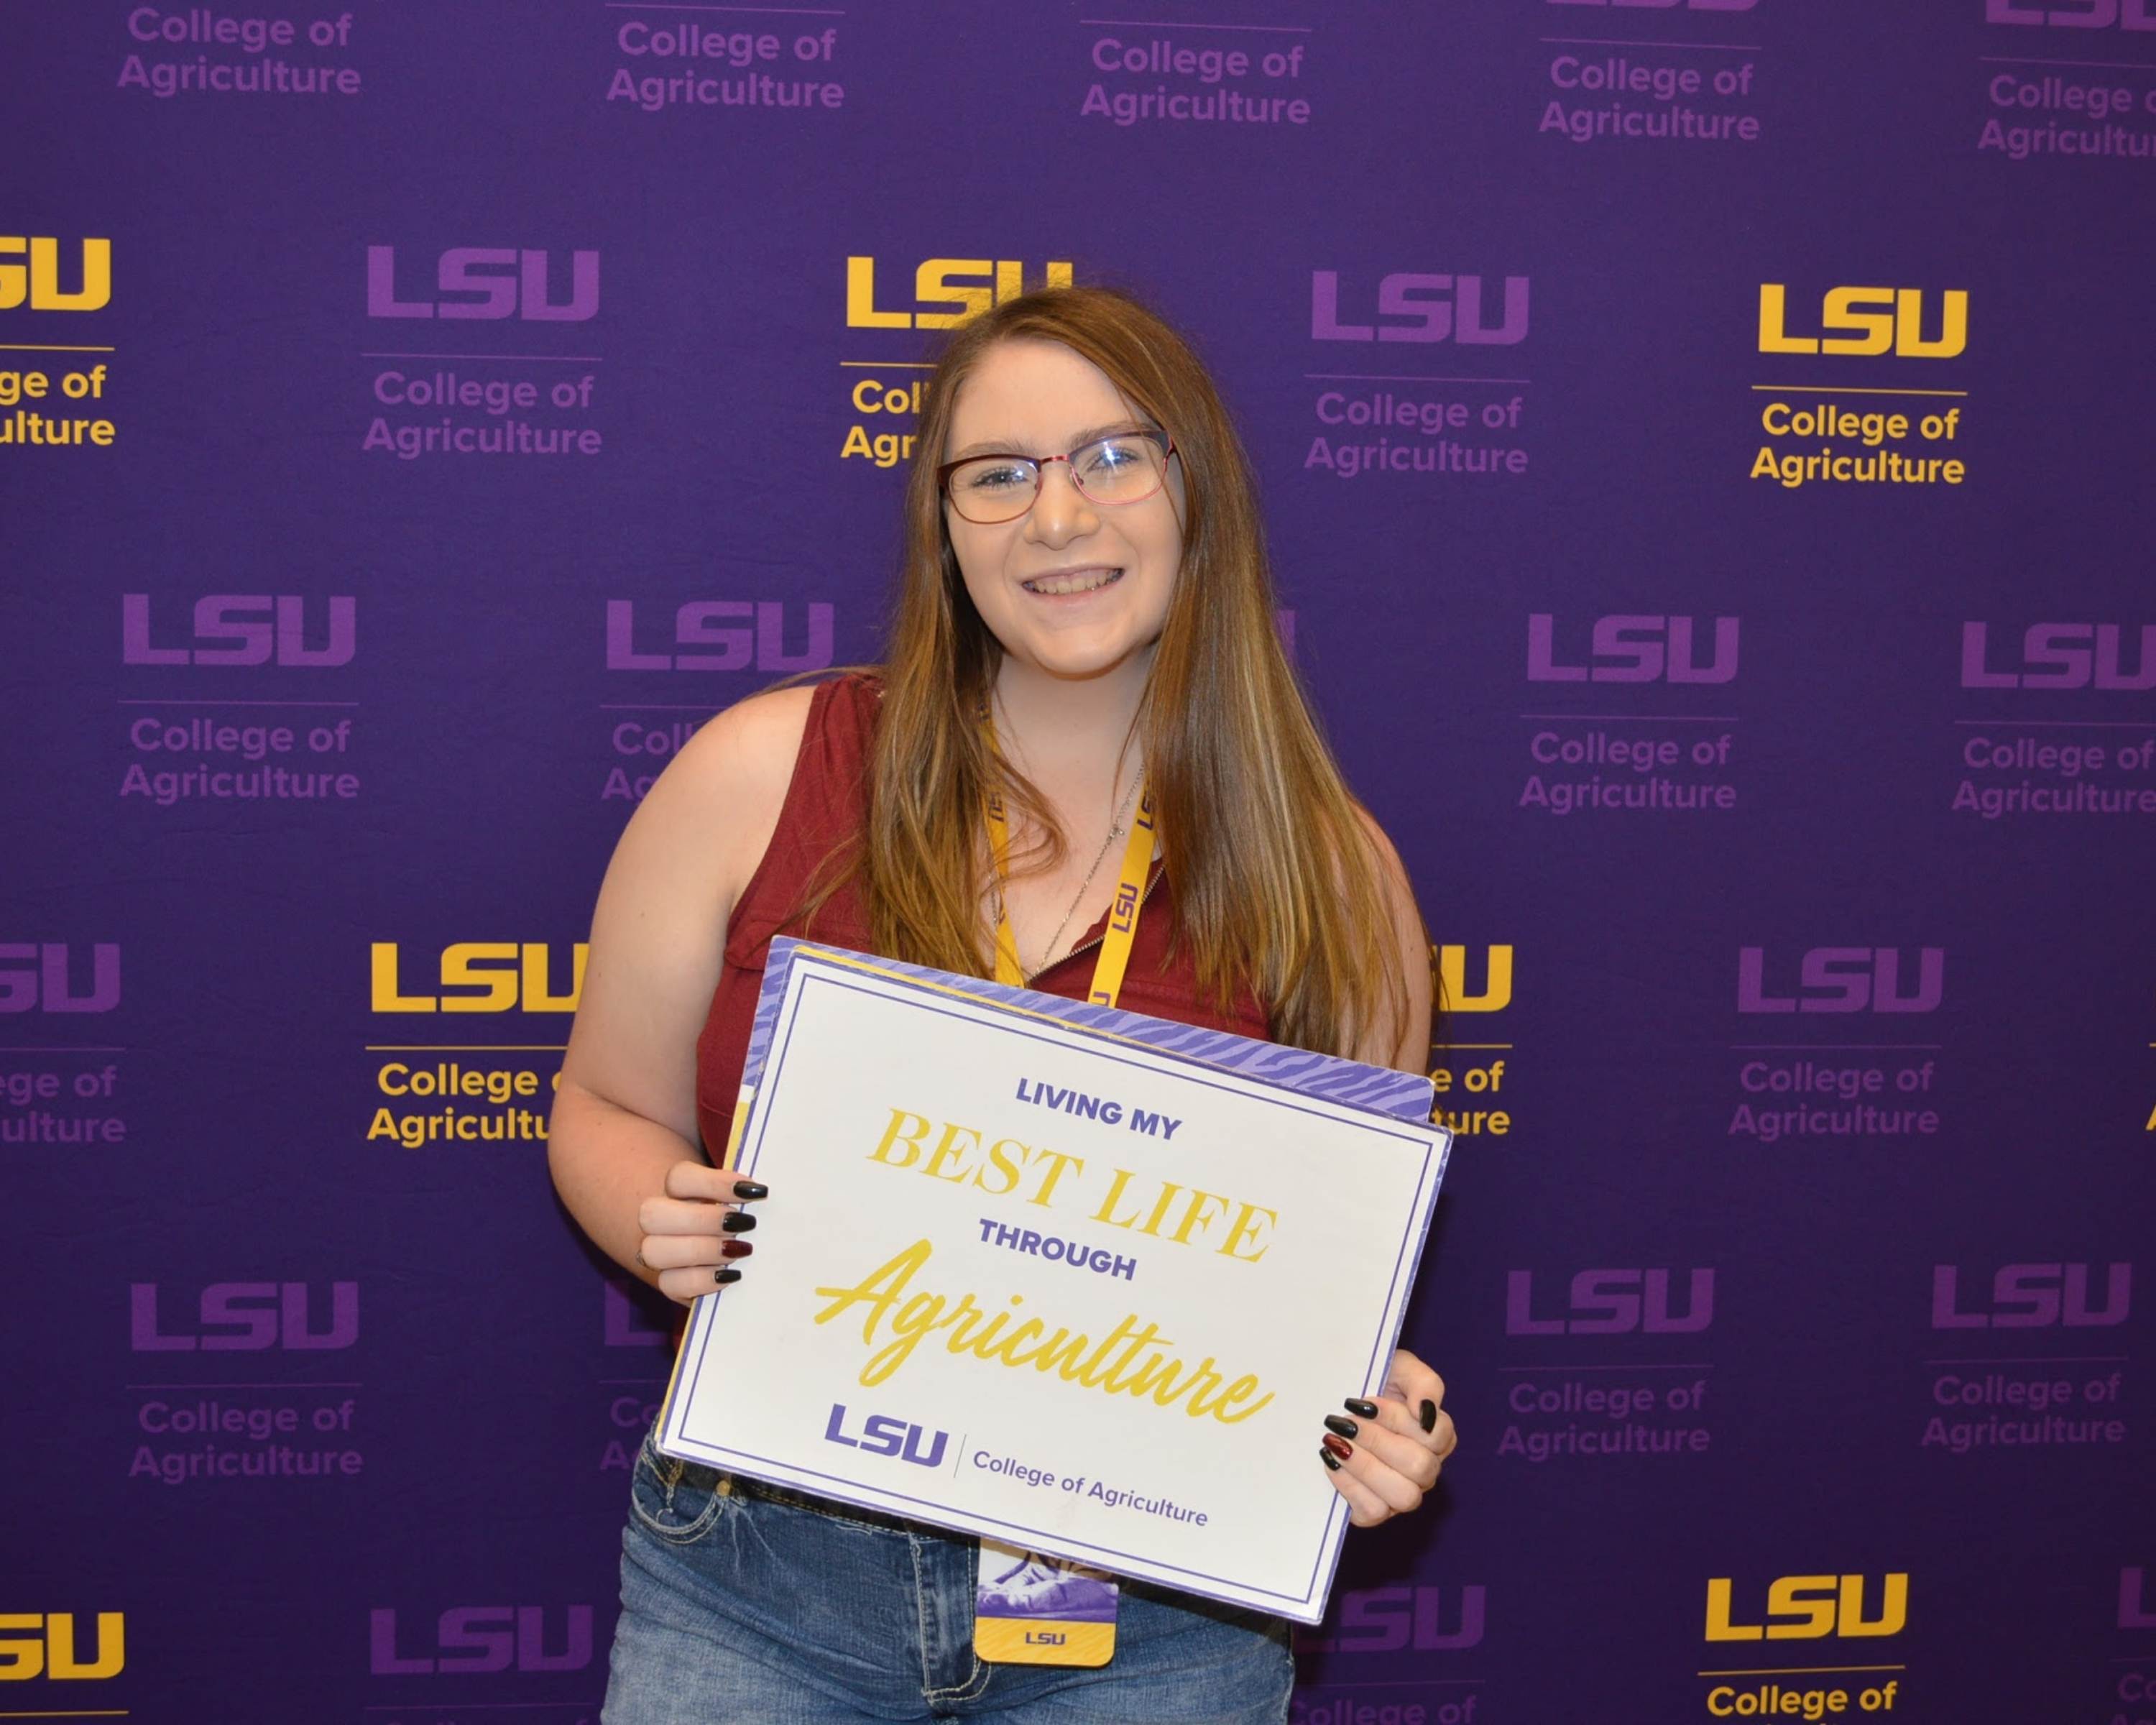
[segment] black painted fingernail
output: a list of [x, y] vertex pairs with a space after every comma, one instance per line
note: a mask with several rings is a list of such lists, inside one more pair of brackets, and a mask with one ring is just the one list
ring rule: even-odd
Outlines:
[[1336, 1435], [1328, 1435], [1322, 1440], [1323, 1449], [1342, 1461], [1353, 1455], [1353, 1448], [1344, 1439]]
[[1376, 1404], [1367, 1399], [1350, 1398], [1346, 1399], [1343, 1404], [1348, 1411], [1365, 1420], [1374, 1420], [1378, 1418], [1379, 1411]]
[[1425, 1399], [1420, 1403], [1420, 1425], [1426, 1434], [1434, 1430], [1438, 1411], [1437, 1405], [1434, 1401]]
[[1355, 1421], [1341, 1415], [1327, 1415], [1323, 1422], [1327, 1429], [1344, 1439], [1359, 1436], [1359, 1427]]
[[724, 1286], [739, 1281], [743, 1275], [740, 1270], [731, 1267], [721, 1267], [714, 1271], [714, 1281], [716, 1285]]
[[768, 1188], [762, 1183], [746, 1180], [737, 1180], [734, 1190], [734, 1197], [737, 1200], [747, 1201], [763, 1199], [768, 1196]]
[[1321, 1446], [1318, 1455], [1328, 1470], [1336, 1472], [1341, 1470], [1342, 1461], [1327, 1448]]
[[721, 1248], [722, 1257], [730, 1260], [750, 1255], [754, 1250], [753, 1244], [744, 1240], [729, 1240], [722, 1242]]
[[757, 1225], [755, 1214], [742, 1211], [732, 1211], [724, 1217], [721, 1224], [722, 1231], [728, 1234], [740, 1234], [752, 1230]]

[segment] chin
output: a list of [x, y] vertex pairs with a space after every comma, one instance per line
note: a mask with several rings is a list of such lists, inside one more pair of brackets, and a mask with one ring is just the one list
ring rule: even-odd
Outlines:
[[1040, 673], [1062, 680], [1083, 680], [1107, 675], [1127, 667], [1135, 659], [1149, 665], [1153, 643], [1122, 642], [1086, 646], [1060, 645], [1053, 642], [1029, 642], [1017, 657]]

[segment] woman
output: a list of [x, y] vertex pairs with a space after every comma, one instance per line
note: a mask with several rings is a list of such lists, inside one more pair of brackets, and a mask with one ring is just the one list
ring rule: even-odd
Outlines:
[[[908, 549], [889, 660], [880, 672], [760, 694], [716, 716], [674, 758], [625, 830], [598, 897], [583, 993], [553, 1115], [549, 1159], [563, 1200], [603, 1250], [678, 1301], [749, 1277], [762, 1188], [712, 1168], [700, 1147], [723, 1147], [768, 940], [780, 931], [1084, 999], [1090, 988], [1141, 778], [1160, 839], [1118, 999], [1128, 1009], [1419, 1070], [1428, 1049], [1430, 1003], [1425, 937], [1397, 856], [1346, 791], [1308, 716], [1276, 635], [1260, 532], [1245, 459], [1209, 377], [1182, 339], [1131, 300], [1099, 289], [1060, 289], [1016, 297], [959, 329], [929, 384], [906, 500]], [[1286, 1624], [1163, 1589], [1125, 1585], [1114, 1659], [1100, 1670], [983, 1664], [972, 1656], [974, 1543], [659, 1457], [646, 1444], [634, 1486], [608, 1725], [990, 1717], [1021, 1720], [1284, 1720], [1292, 1676]], [[1316, 1455], [1360, 1526], [1416, 1507], [1455, 1441], [1437, 1375], [1403, 1351], [1380, 1399], [1310, 1411]], [[771, 1226], [812, 1226], [779, 1194]], [[1000, 849], [983, 816], [995, 798], [1007, 817]]]

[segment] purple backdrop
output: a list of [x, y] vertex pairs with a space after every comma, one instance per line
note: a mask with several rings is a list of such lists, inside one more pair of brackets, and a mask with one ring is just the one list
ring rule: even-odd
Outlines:
[[2156, 1111], [2156, 606], [2148, 572], [2156, 14], [2148, 0], [1551, 0], [743, 8], [572, 0], [278, 12], [22, 0], [0, 12], [0, 439], [12, 828], [0, 969], [9, 1360], [0, 1506], [0, 1713], [194, 1721], [595, 1719], [629, 1459], [663, 1377], [665, 1311], [612, 1281], [552, 1199], [541, 1139], [597, 881], [633, 801], [701, 718], [788, 670], [875, 654], [916, 381], [938, 323], [1050, 272], [1132, 285], [1194, 331], [1243, 423], [1262, 481], [1296, 651], [1349, 772], [1412, 867], [1456, 1007], [1437, 1075], [1463, 1131], [1410, 1337], [1448, 1375], [1464, 1445], [1433, 1510], [1353, 1543], [1331, 1624], [1306, 1641], [1304, 1725], [1796, 1717], [1806, 1703], [1927, 1721], [2145, 1722], [2156, 1714], [2145, 1265]]

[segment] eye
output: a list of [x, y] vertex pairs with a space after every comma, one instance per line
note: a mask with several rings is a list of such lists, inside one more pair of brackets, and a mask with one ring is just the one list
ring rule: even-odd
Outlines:
[[1097, 444], [1090, 453], [1087, 462], [1088, 470], [1095, 472], [1114, 471], [1145, 463], [1145, 454], [1133, 439], [1116, 439]]
[[1030, 476], [1024, 467], [1018, 464], [988, 462], [976, 465], [961, 470], [957, 477], [958, 483], [968, 490], [978, 492], [1010, 489], [1030, 484]]

